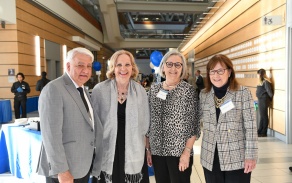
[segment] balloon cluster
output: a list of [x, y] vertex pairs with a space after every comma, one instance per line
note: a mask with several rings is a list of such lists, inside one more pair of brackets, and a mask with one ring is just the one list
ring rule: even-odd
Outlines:
[[151, 63], [156, 67], [158, 67], [160, 64], [162, 57], [163, 59], [163, 54], [160, 52], [155, 50], [155, 51], [151, 53], [150, 58]]
[[96, 71], [100, 71], [101, 69], [101, 63], [98, 61], [94, 61], [93, 64], [93, 69]]

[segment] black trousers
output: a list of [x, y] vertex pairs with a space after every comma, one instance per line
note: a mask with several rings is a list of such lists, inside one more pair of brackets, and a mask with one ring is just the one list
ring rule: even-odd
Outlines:
[[156, 182], [157, 183], [190, 183], [190, 178], [192, 171], [193, 160], [193, 156], [190, 157], [189, 166], [186, 170], [182, 172], [180, 171], [178, 166], [180, 157], [164, 156], [159, 156], [153, 155], [152, 157], [152, 161], [154, 169], [154, 174]]
[[260, 119], [259, 121], [258, 134], [262, 134], [266, 135], [267, 133], [268, 125], [269, 121], [268, 114], [268, 107], [270, 103], [270, 99], [268, 98], [258, 98], [258, 102], [259, 118]]
[[203, 167], [205, 178], [206, 183], [250, 183], [251, 175], [251, 173], [246, 174], [245, 172], [244, 174], [244, 169], [235, 170], [231, 171], [221, 171], [220, 166], [218, 152], [217, 148], [216, 146], [215, 152], [213, 166], [213, 170], [211, 171]]
[[22, 110], [22, 116], [21, 116], [22, 118], [26, 118], [27, 116], [26, 107], [26, 103], [27, 99], [22, 97], [20, 98], [16, 96], [14, 99], [14, 107], [15, 115], [15, 119], [19, 119], [20, 118], [20, 106]]

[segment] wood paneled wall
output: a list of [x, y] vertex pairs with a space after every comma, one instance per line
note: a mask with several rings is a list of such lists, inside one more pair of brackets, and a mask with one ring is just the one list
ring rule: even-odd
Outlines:
[[[200, 69], [204, 77], [206, 74], [206, 65], [209, 59], [215, 54], [221, 53], [227, 55], [233, 62], [236, 73], [236, 77], [240, 84], [249, 87], [252, 93], [254, 100], [257, 100], [255, 93], [258, 82], [256, 71], [261, 68], [266, 69], [267, 73], [271, 78], [274, 90], [274, 95], [273, 102], [270, 108], [270, 122], [269, 127], [278, 132], [285, 134], [285, 100], [286, 83], [285, 34], [286, 0], [280, 0], [276, 1], [272, 0], [258, 0], [242, 1], [231, 1], [235, 4], [226, 13], [206, 30], [187, 50], [183, 52], [185, 56], [193, 49], [195, 53], [195, 70]], [[282, 23], [278, 25], [263, 25], [263, 19], [266, 16], [282, 16]], [[225, 3], [232, 3], [229, 1], [225, 1], [220, 8], [227, 7]], [[216, 15], [208, 15], [210, 19]]]
[[[7, 24], [5, 29], [0, 28], [0, 71], [0, 98], [13, 100], [14, 96], [10, 91], [12, 84], [8, 82], [8, 69], [15, 69], [15, 74], [22, 71], [26, 77], [24, 81], [28, 82], [31, 88], [31, 93], [27, 96], [36, 96], [40, 94], [35, 89], [36, 82], [41, 76], [36, 76], [35, 65], [35, 47], [34, 38], [36, 35], [40, 36], [41, 62], [41, 71], [45, 71], [45, 61], [46, 63], [44, 41], [47, 40], [59, 44], [61, 50], [61, 45], [67, 45], [67, 50], [77, 47], [84, 47], [81, 45], [72, 41], [72, 36], [78, 36], [85, 38], [87, 35], [78, 29], [65, 23], [44, 11], [23, 0], [16, 0], [16, 15], [17, 21], [16, 25], [11, 25]], [[110, 50], [106, 51], [97, 52], [97, 59], [104, 65], [106, 61], [99, 58], [108, 57], [109, 53], [111, 56]], [[106, 67], [102, 66], [102, 73], [105, 73]], [[102, 78], [104, 79], [105, 74], [102, 74]], [[61, 62], [64, 59], [60, 58]]]

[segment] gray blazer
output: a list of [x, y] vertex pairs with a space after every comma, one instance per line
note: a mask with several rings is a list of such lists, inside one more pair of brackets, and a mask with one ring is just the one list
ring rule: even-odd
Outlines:
[[[78, 91], [69, 76], [65, 73], [64, 75], [52, 81], [43, 89], [39, 98], [39, 110], [42, 138], [43, 142], [38, 167], [38, 173], [47, 177], [50, 176], [56, 177], [57, 174], [69, 170], [75, 179], [84, 177], [89, 171], [92, 161], [94, 149], [96, 146], [96, 156], [92, 173], [92, 174], [99, 177], [101, 166], [101, 160], [103, 128], [98, 116], [94, 115], [94, 130], [88, 114]], [[88, 92], [85, 90], [88, 98], [91, 102]]]
[[258, 156], [257, 127], [255, 117], [254, 105], [251, 93], [246, 87], [240, 86], [240, 88], [236, 91], [227, 90], [225, 101], [231, 100], [235, 107], [224, 114], [220, 113], [217, 124], [216, 117], [216, 112], [214, 98], [214, 92], [213, 88], [207, 94], [203, 90], [200, 94], [200, 111], [202, 112], [200, 120], [203, 124], [203, 136], [201, 150], [201, 165], [211, 171], [212, 171], [216, 143], [217, 145], [220, 165], [221, 171], [230, 171], [244, 168], [244, 163], [245, 159], [250, 159], [257, 160]]

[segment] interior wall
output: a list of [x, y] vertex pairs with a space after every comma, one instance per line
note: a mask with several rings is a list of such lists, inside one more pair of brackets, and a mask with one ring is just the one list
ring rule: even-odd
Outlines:
[[[34, 39], [37, 34], [40, 38], [40, 47], [41, 67], [41, 71], [46, 71], [46, 65], [51, 59], [46, 59], [45, 40], [61, 45], [66, 45], [68, 51], [76, 47], [85, 47], [77, 42], [72, 41], [72, 36], [78, 36], [85, 39], [88, 35], [75, 27], [67, 24], [43, 10], [23, 0], [16, 0], [16, 24], [8, 24], [5, 29], [1, 28], [0, 41], [0, 61], [1, 59], [0, 68], [0, 98], [13, 100], [14, 96], [10, 91], [12, 84], [8, 80], [8, 69], [14, 69], [16, 73], [23, 72], [26, 77], [25, 81], [29, 83], [31, 90], [27, 97], [37, 96], [40, 94], [35, 89], [36, 82], [40, 77], [36, 76], [35, 65], [36, 67], [35, 58], [35, 46]], [[107, 57], [113, 53], [109, 49], [104, 49], [97, 54], [97, 59], [101, 58], [102, 62], [106, 62]], [[56, 67], [56, 68], [60, 67], [63, 72], [63, 63], [62, 50], [60, 50], [60, 54], [54, 55], [60, 59], [54, 58]], [[102, 77], [105, 78], [105, 68], [102, 71]]]
[[[233, 62], [236, 73], [236, 77], [240, 84], [246, 86], [251, 90], [254, 100], [257, 100], [255, 93], [258, 82], [256, 71], [261, 68], [266, 69], [268, 74], [271, 78], [274, 90], [274, 97], [270, 112], [270, 122], [269, 127], [275, 131], [285, 135], [286, 131], [285, 118], [286, 102], [285, 98], [286, 88], [286, 65], [287, 63], [285, 54], [286, 50], [286, 0], [280, 0], [276, 1], [272, 0], [259, 0], [241, 1], [238, 0], [234, 1], [225, 1], [221, 7], [231, 7], [223, 15], [208, 28], [205, 28], [205, 32], [183, 53], [187, 56], [191, 49], [195, 51], [195, 70], [200, 69], [204, 78], [206, 75], [206, 65], [208, 61], [213, 55], [221, 53], [227, 55]], [[269, 18], [272, 16], [280, 17], [281, 22], [273, 24], [264, 24], [265, 17]], [[209, 15], [211, 20], [218, 15]], [[228, 6], [228, 3], [233, 3], [233, 6]]]

